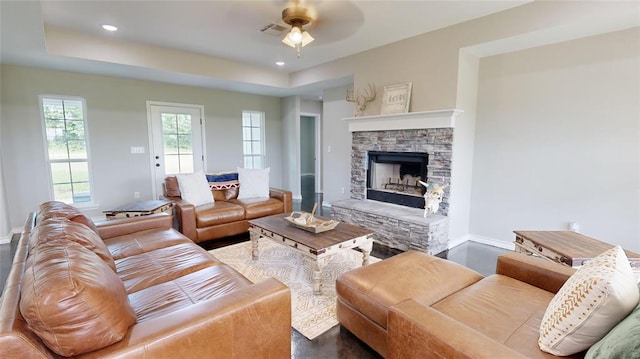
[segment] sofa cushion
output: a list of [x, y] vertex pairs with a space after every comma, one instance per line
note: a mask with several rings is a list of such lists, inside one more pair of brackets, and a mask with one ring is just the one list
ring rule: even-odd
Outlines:
[[253, 198], [253, 197], [264, 198], [269, 198], [269, 176], [270, 168], [260, 169], [254, 169], [238, 168], [238, 178], [240, 185], [238, 199]]
[[165, 229], [154, 228], [146, 230], [139, 231], [128, 234], [113, 237], [103, 240], [114, 260], [151, 251], [157, 249], [184, 243], [192, 243], [192, 241], [174, 229], [173, 228]]
[[82, 223], [98, 234], [98, 230], [93, 221], [82, 213], [76, 208], [63, 202], [57, 201], [48, 201], [50, 202], [45, 202], [40, 205], [36, 220], [36, 223], [39, 223], [46, 219], [56, 217], [63, 217], [75, 222]]
[[506, 276], [496, 274], [485, 278], [451, 295], [431, 307], [474, 330], [530, 358], [543, 358], [550, 356], [540, 351], [537, 342], [541, 320], [547, 306], [554, 294], [528, 284]]
[[179, 185], [176, 177], [174, 176], [169, 176], [165, 178], [164, 185], [164, 195], [168, 197], [181, 197], [181, 194]]
[[221, 263], [217, 264], [177, 278], [171, 281], [149, 287], [129, 295], [129, 299], [139, 321], [143, 321], [161, 316], [189, 306], [198, 302], [222, 296], [252, 285], [250, 281], [227, 265]]
[[540, 329], [540, 337], [538, 343], [542, 350], [558, 356], [564, 356], [579, 352], [588, 348], [603, 337], [609, 331], [637, 305], [640, 295], [637, 287], [635, 278], [626, 255], [619, 245], [606, 251], [586, 263], [572, 275], [554, 297], [546, 310]]
[[386, 330], [389, 308], [408, 299], [412, 299], [425, 306], [429, 306], [483, 278], [480, 274], [461, 265], [428, 254], [415, 251], [410, 251], [392, 257], [376, 263], [354, 269], [339, 276], [336, 283], [336, 292], [339, 298], [347, 305], [360, 313]]
[[167, 282], [210, 266], [219, 264], [204, 249], [192, 243], [185, 243], [154, 250], [140, 254], [122, 258], [115, 261], [118, 275], [125, 287], [126, 292], [130, 294], [149, 287], [162, 283]]
[[[629, 315], [619, 323], [599, 341], [589, 348], [584, 359], [608, 359], [612, 358], [623, 359], [636, 359], [640, 358], [640, 302]], [[640, 282], [638, 288], [640, 292]]]
[[177, 174], [176, 176], [180, 189], [182, 199], [192, 204], [197, 207], [198, 206], [206, 204], [213, 203], [214, 199], [205, 176], [203, 172], [194, 172], [196, 173], [182, 174]]
[[41, 245], [36, 247], [27, 259], [21, 292], [20, 310], [30, 329], [39, 336], [52, 351], [63, 356], [72, 356], [105, 347], [121, 340], [125, 335], [129, 327], [136, 322], [134, 311], [130, 305], [122, 283], [115, 273], [91, 251], [72, 241], [67, 241], [55, 246]]
[[216, 202], [211, 204], [202, 206], [196, 208], [196, 228], [207, 228], [216, 225], [240, 221], [245, 219], [245, 211], [243, 207], [237, 204], [229, 202]]
[[284, 213], [284, 203], [278, 199], [272, 198], [248, 198], [244, 199], [240, 199], [230, 200], [230, 202], [237, 204], [243, 207], [245, 211], [245, 219], [251, 219], [258, 218], [270, 215], [279, 214]]
[[31, 234], [29, 242], [29, 251], [33, 250], [34, 247], [45, 244], [52, 245], [60, 245], [60, 242], [71, 241], [81, 245], [97, 255], [101, 259], [115, 272], [116, 268], [113, 258], [107, 247], [100, 237], [93, 231], [83, 224], [71, 221], [66, 218], [50, 218], [43, 221], [36, 226]]

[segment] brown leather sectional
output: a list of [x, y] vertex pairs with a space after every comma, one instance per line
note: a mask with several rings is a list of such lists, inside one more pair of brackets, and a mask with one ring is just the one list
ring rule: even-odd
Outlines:
[[214, 198], [214, 203], [203, 205], [197, 207], [181, 198], [179, 186], [175, 176], [170, 176], [165, 179], [164, 187], [165, 191], [164, 196], [174, 202], [178, 227], [181, 232], [196, 243], [204, 241], [226, 237], [247, 232], [249, 227], [248, 220], [275, 214], [288, 213], [292, 212], [292, 192], [270, 187], [269, 198], [260, 198], [238, 199], [238, 188], [233, 188], [221, 190], [211, 190]]
[[[341, 324], [383, 356], [389, 358], [557, 358], [540, 350], [537, 343], [541, 319], [549, 302], [575, 269], [555, 263], [517, 253], [507, 253], [498, 258], [496, 274], [485, 277], [474, 271], [455, 263], [412, 250], [379, 262], [344, 273], [337, 280], [337, 316]], [[566, 358], [583, 358], [583, 352]]]
[[291, 350], [291, 299], [289, 289], [277, 280], [269, 279], [255, 284], [212, 256], [189, 239], [172, 228], [172, 216], [167, 214], [112, 220], [95, 225], [78, 211], [59, 202], [42, 204], [39, 212], [30, 214], [19, 242], [13, 265], [0, 300], [0, 355], [4, 358], [55, 358], [72, 356], [79, 358], [289, 358]]

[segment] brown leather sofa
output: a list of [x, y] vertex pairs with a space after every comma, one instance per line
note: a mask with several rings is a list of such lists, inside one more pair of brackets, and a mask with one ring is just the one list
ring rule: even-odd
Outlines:
[[291, 301], [289, 288], [276, 280], [270, 279], [254, 284], [172, 228], [172, 215], [164, 214], [108, 221], [95, 225], [87, 218], [58, 202], [41, 205], [40, 211], [29, 216], [18, 245], [13, 264], [0, 301], [0, 355], [4, 358], [56, 358], [72, 356], [79, 358], [291, 358]]
[[[541, 259], [517, 253], [504, 254], [498, 258], [496, 274], [485, 277], [474, 271], [455, 263], [412, 250], [379, 262], [344, 273], [337, 279], [337, 318], [342, 325], [386, 358], [557, 358], [540, 350], [537, 343], [540, 324], [548, 303], [575, 269]], [[583, 352], [566, 358], [583, 358]]]
[[203, 205], [197, 207], [181, 198], [179, 186], [175, 176], [165, 177], [164, 190], [164, 196], [175, 203], [174, 207], [178, 227], [181, 232], [196, 243], [200, 242], [239, 234], [247, 232], [249, 227], [248, 220], [275, 214], [288, 213], [292, 212], [292, 192], [270, 187], [269, 198], [260, 198], [238, 199], [238, 188], [233, 188], [221, 190], [212, 190], [214, 203]]

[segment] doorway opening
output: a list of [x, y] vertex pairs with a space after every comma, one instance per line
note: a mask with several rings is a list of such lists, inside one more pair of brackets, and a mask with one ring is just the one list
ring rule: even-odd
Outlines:
[[320, 162], [320, 116], [316, 114], [301, 114], [300, 119], [300, 186], [302, 198], [300, 208], [301, 210], [310, 212], [313, 208], [314, 204], [317, 203], [316, 214], [322, 215], [322, 197], [320, 179], [321, 179]]

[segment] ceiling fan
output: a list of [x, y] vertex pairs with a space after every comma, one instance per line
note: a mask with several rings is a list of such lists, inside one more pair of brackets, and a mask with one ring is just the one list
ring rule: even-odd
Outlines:
[[291, 26], [290, 30], [282, 40], [283, 43], [296, 49], [297, 57], [300, 58], [301, 47], [302, 48], [315, 40], [308, 31], [304, 29], [304, 26], [316, 20], [316, 17], [313, 11], [301, 5], [299, 0], [292, 0], [288, 7], [282, 11], [282, 21]]
[[[357, 31], [364, 21], [363, 13], [353, 0], [271, 0], [269, 1], [247, 2], [237, 2], [241, 4], [247, 3], [253, 5], [242, 8], [242, 16], [246, 16], [247, 12], [253, 12], [257, 18], [261, 18], [268, 14], [272, 14], [276, 11], [281, 11], [281, 17], [259, 28], [260, 33], [280, 38], [284, 44], [294, 48], [299, 59], [301, 48], [314, 41], [311, 31], [316, 37], [314, 45], [324, 45], [345, 39]], [[256, 2], [261, 7], [255, 6]]]

